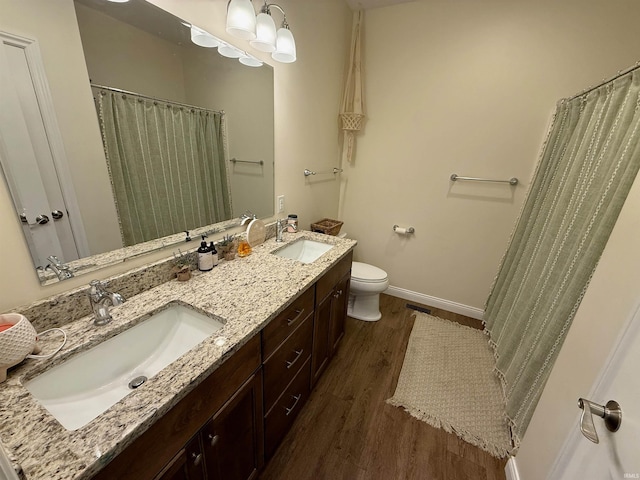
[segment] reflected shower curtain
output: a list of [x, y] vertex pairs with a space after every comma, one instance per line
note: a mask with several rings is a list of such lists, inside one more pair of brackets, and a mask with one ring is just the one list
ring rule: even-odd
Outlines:
[[640, 73], [635, 70], [581, 96], [560, 102], [529, 192], [486, 305], [484, 319], [496, 356], [496, 371], [503, 381], [507, 414], [511, 423], [515, 446], [519, 446], [563, 342], [640, 165]]
[[105, 151], [114, 193], [124, 245], [128, 246], [231, 218], [231, 203], [224, 151], [223, 136], [223, 113], [186, 107], [127, 94], [101, 91], [99, 97], [99, 113]]

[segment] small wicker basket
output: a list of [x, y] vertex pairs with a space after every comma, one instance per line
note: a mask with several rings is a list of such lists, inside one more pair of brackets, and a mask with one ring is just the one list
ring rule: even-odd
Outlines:
[[311, 231], [325, 234], [334, 236], [338, 235], [343, 224], [343, 222], [341, 221], [326, 218], [311, 224]]

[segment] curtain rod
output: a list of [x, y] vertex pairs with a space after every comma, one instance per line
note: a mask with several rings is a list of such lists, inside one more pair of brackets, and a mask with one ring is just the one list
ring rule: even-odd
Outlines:
[[225, 114], [224, 110], [214, 110], [204, 107], [186, 104], [169, 100], [161, 99], [153, 97], [138, 93], [112, 87], [91, 83], [90, 84], [92, 88], [109, 90], [109, 91], [131, 95], [141, 97], [149, 100], [158, 101], [165, 103], [176, 105], [189, 108], [208, 111], [221, 114], [221, 116]]
[[638, 62], [632, 66], [620, 71], [615, 75], [609, 78], [604, 80], [598, 84], [594, 86], [590, 87], [579, 93], [570, 97], [560, 100], [560, 102], [567, 102], [573, 100], [577, 98], [585, 95], [609, 83], [614, 81], [619, 78], [639, 68], [640, 68], [640, 62]]

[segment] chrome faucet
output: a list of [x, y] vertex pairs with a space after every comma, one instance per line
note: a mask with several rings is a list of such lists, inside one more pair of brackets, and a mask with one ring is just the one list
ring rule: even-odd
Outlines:
[[249, 211], [247, 211], [244, 213], [239, 217], [240, 221], [240, 225], [242, 226], [254, 219], [257, 219], [257, 215]]
[[74, 275], [69, 266], [63, 263], [59, 260], [57, 256], [53, 255], [46, 258], [50, 263], [43, 270], [49, 269], [53, 271], [60, 280], [68, 279], [74, 277]]
[[113, 319], [109, 311], [109, 304], [112, 306], [118, 306], [125, 302], [125, 298], [121, 294], [108, 291], [100, 280], [94, 280], [90, 282], [90, 287], [88, 294], [93, 312], [94, 312], [94, 324], [100, 326], [108, 323]]
[[284, 242], [282, 234], [287, 226], [287, 224], [288, 219], [284, 218], [276, 220], [276, 242]]

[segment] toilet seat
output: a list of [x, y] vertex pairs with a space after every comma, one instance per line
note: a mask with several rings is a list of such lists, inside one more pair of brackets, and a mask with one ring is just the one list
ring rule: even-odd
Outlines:
[[387, 273], [383, 270], [375, 266], [360, 262], [352, 262], [351, 279], [363, 283], [383, 283], [387, 281]]

